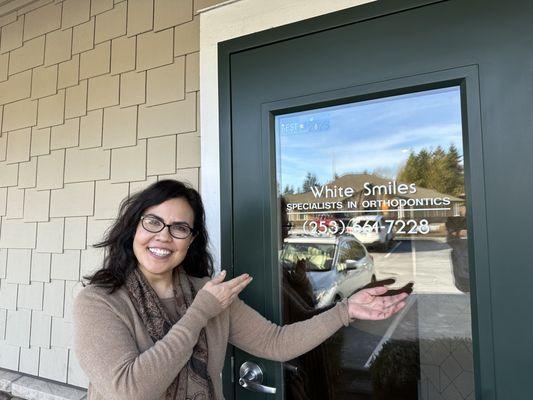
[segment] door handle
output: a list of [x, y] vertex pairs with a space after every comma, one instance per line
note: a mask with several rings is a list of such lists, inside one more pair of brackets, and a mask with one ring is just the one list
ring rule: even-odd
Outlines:
[[252, 362], [247, 361], [242, 364], [240, 368], [239, 375], [239, 385], [249, 390], [259, 392], [261, 393], [274, 394], [276, 393], [276, 388], [262, 385], [263, 373], [260, 367], [256, 364]]

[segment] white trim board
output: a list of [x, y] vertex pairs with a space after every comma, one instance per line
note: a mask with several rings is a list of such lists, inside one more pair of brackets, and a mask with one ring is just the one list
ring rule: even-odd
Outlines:
[[200, 110], [201, 144], [201, 164], [200, 187], [206, 210], [207, 227], [210, 234], [212, 250], [217, 270], [220, 265], [220, 181], [218, 97], [218, 70], [217, 47], [219, 42], [326, 14], [373, 1], [373, 0], [241, 0], [224, 3], [217, 7], [205, 9], [200, 15]]
[[[38, 1], [39, 0], [5, 0], [0, 2], [0, 17], [2, 17], [15, 12], [23, 8], [24, 7], [29, 5]], [[51, 3], [54, 0], [50, 0]], [[16, 15], [15, 18], [16, 21]]]

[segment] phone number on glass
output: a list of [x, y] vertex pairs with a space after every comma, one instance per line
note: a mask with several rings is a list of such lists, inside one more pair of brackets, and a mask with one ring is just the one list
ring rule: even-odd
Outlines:
[[399, 234], [406, 234], [410, 235], [421, 234], [425, 235], [430, 232], [429, 222], [425, 219], [417, 220], [410, 219], [406, 220], [378, 220], [374, 221], [368, 220], [361, 224], [356, 223], [352, 224], [348, 223], [348, 227], [341, 219], [336, 220], [308, 220], [304, 222], [303, 227], [304, 233], [310, 235], [341, 235], [345, 233], [356, 234], [365, 234], [378, 233], [385, 230], [388, 235], [392, 232]]

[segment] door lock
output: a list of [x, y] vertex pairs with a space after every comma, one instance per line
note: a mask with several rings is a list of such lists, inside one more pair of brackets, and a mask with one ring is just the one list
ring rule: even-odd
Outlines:
[[259, 392], [261, 393], [274, 394], [276, 393], [276, 388], [262, 385], [263, 373], [260, 367], [256, 364], [252, 362], [247, 361], [242, 364], [240, 368], [239, 375], [239, 385], [249, 390]]

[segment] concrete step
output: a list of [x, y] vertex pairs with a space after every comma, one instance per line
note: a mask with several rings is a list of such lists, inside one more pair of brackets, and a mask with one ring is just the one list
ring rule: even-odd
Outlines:
[[0, 369], [0, 400], [81, 400], [86, 399], [86, 390], [41, 379], [35, 377], [27, 376], [11, 371]]

